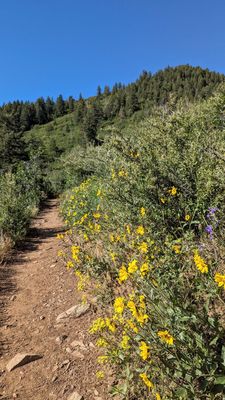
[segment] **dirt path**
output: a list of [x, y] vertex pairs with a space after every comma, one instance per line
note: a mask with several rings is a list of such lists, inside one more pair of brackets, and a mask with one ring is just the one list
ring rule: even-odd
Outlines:
[[[56, 317], [74, 305], [80, 303], [80, 296], [75, 289], [75, 280], [74, 273], [66, 270], [61, 261], [57, 259], [57, 254], [60, 244], [56, 236], [58, 232], [62, 231], [62, 222], [59, 217], [56, 200], [50, 200], [44, 209], [34, 221], [30, 230], [28, 237], [19, 250], [15, 251], [9, 264], [0, 267], [0, 305], [1, 309], [0, 326], [0, 400], [7, 400], [16, 398], [23, 400], [46, 400], [51, 399], [66, 400], [75, 390], [84, 396], [84, 400], [104, 400], [108, 398], [102, 385], [95, 377], [97, 351], [86, 331], [93, 316], [93, 310], [77, 319], [69, 319], [60, 324], [56, 324]], [[42, 358], [18, 368], [10, 372], [6, 371], [6, 364], [18, 353], [34, 353], [43, 356]], [[80, 341], [82, 346], [74, 348], [71, 343], [75, 341]]]

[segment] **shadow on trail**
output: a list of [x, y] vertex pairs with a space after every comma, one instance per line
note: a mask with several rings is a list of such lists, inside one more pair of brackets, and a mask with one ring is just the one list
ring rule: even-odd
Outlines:
[[[43, 222], [46, 223], [46, 217], [50, 210], [56, 208], [56, 203], [52, 200], [48, 200], [42, 205], [41, 210], [38, 215], [33, 221], [30, 228], [28, 230], [26, 238], [18, 244], [14, 250], [9, 254], [7, 259], [4, 263], [0, 264], [0, 328], [5, 327], [7, 328], [9, 321], [9, 317], [7, 313], [7, 306], [11, 298], [17, 291], [15, 276], [19, 271], [20, 266], [30, 262], [30, 261], [26, 254], [38, 250], [41, 243], [45, 242], [48, 238], [54, 237], [59, 233], [64, 231], [63, 225], [61, 228], [42, 227]], [[9, 344], [6, 340], [3, 341], [0, 335], [0, 357], [7, 351]]]

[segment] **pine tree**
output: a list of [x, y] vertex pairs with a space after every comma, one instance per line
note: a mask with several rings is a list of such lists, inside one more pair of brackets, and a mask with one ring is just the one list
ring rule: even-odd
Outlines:
[[57, 117], [63, 116], [65, 113], [65, 102], [62, 95], [59, 95], [56, 100], [55, 109], [55, 113]]
[[35, 102], [36, 115], [36, 119], [38, 124], [44, 124], [48, 122], [48, 118], [47, 113], [45, 101], [44, 100], [42, 96], [41, 98], [37, 99], [36, 104]]
[[71, 96], [70, 95], [67, 102], [68, 104], [68, 108], [69, 112], [73, 112], [74, 110], [75, 105], [75, 101], [73, 97]]
[[104, 96], [109, 96], [110, 94], [110, 90], [109, 86], [106, 85], [104, 88], [104, 93], [103, 91]]
[[97, 96], [100, 97], [102, 93], [101, 87], [102, 86], [98, 85], [97, 90]]

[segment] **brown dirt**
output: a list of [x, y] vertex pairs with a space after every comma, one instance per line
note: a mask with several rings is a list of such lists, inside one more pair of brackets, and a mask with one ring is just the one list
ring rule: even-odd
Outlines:
[[[62, 262], [56, 255], [61, 245], [55, 235], [63, 230], [62, 222], [58, 214], [57, 200], [49, 200], [43, 210], [33, 222], [27, 238], [11, 256], [11, 261], [0, 266], [0, 305], [1, 309], [0, 320], [0, 399], [43, 400], [53, 399], [66, 400], [73, 391], [77, 391], [84, 396], [84, 400], [105, 399], [109, 398], [107, 391], [102, 382], [96, 379], [97, 364], [96, 366], [97, 350], [92, 343], [92, 339], [86, 331], [94, 315], [93, 310], [77, 319], [69, 320], [61, 324], [56, 324], [56, 316], [74, 305], [80, 303], [80, 294], [76, 290], [74, 271], [67, 271]], [[9, 372], [5, 369], [8, 361], [18, 353], [24, 352], [42, 355], [43, 358]], [[75, 340], [81, 340], [87, 349], [82, 351], [84, 359], [77, 359], [70, 351], [70, 344]], [[62, 335], [67, 335], [67, 339], [61, 344], [57, 344], [56, 338]]]

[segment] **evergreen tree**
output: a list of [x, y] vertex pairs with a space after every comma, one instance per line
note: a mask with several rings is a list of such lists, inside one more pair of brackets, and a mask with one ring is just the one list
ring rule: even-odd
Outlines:
[[47, 114], [48, 122], [52, 120], [54, 116], [55, 110], [55, 104], [52, 98], [48, 97], [47, 96], [46, 103], [46, 110]]
[[102, 86], [98, 85], [97, 90], [97, 96], [100, 97], [102, 93], [101, 87]]
[[46, 105], [44, 100], [42, 96], [41, 98], [38, 98], [35, 104], [36, 114], [36, 119], [38, 124], [44, 124], [48, 122], [48, 118], [47, 114]]
[[104, 93], [103, 91], [104, 96], [109, 96], [110, 94], [110, 90], [109, 86], [106, 85], [104, 88]]
[[73, 97], [71, 96], [70, 95], [67, 102], [68, 104], [68, 110], [69, 112], [73, 112], [75, 107], [75, 101]]
[[63, 116], [65, 113], [65, 102], [62, 95], [59, 95], [56, 100], [55, 109], [55, 113], [57, 117]]

